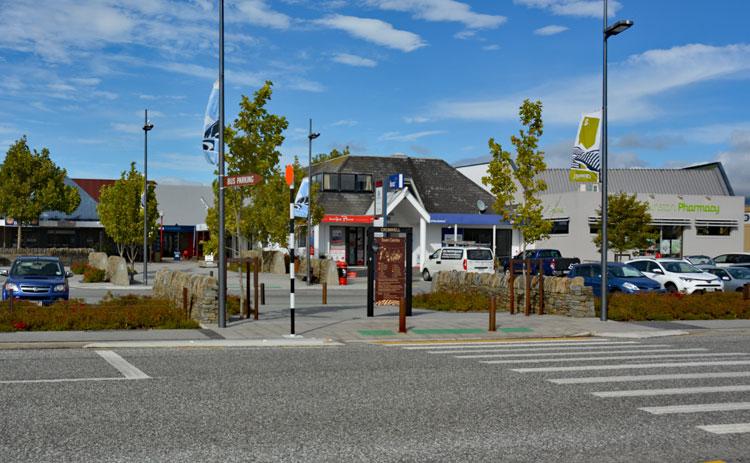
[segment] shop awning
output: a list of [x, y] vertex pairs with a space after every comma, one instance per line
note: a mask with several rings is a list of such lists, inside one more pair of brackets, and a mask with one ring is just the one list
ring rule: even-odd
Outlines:
[[510, 227], [510, 223], [504, 220], [503, 216], [492, 214], [471, 214], [449, 213], [430, 213], [430, 223], [437, 224], [460, 225], [500, 225]]

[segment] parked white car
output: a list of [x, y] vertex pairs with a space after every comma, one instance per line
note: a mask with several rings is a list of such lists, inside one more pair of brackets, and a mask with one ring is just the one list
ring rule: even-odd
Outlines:
[[479, 273], [494, 273], [494, 256], [491, 248], [481, 247], [444, 247], [439, 249], [429, 256], [425, 264], [422, 274], [424, 280], [429, 282], [434, 274], [440, 271], [461, 271]]
[[691, 294], [697, 292], [708, 292], [723, 291], [723, 281], [718, 277], [697, 268], [685, 260], [677, 259], [659, 258], [661, 259], [638, 259], [632, 260], [626, 263], [636, 268], [649, 278], [659, 282], [667, 292], [680, 292], [686, 294]]
[[739, 252], [737, 253], [719, 255], [713, 259], [717, 267], [727, 267], [740, 264], [750, 264], [750, 253]]

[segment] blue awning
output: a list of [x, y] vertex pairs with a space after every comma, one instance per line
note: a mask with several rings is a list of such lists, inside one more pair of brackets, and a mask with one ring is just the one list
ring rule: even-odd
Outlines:
[[163, 227], [163, 231], [166, 232], [174, 232], [187, 233], [191, 233], [195, 231], [195, 226], [190, 226], [170, 225], [164, 225]]
[[503, 216], [494, 214], [470, 214], [448, 213], [430, 213], [430, 223], [438, 224], [459, 225], [493, 225], [510, 226], [509, 222], [505, 221]]

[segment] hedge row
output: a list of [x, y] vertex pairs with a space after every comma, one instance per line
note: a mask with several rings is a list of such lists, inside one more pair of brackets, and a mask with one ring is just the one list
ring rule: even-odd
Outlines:
[[[611, 295], [608, 300], [608, 319], [623, 321], [664, 320], [697, 320], [720, 319], [750, 319], [750, 300], [743, 300], [742, 293], [732, 292], [725, 293], [716, 293], [685, 295], [679, 293], [669, 294], [628, 294], [616, 293]], [[596, 309], [599, 315], [599, 301], [597, 300]]]
[[466, 312], [477, 312], [488, 311], [489, 307], [489, 298], [479, 293], [462, 293], [436, 292], [434, 293], [422, 293], [413, 295], [412, 302], [412, 306], [416, 308], [422, 308], [439, 311]]
[[39, 306], [26, 301], [14, 301], [12, 312], [6, 300], [0, 306], [0, 331], [44, 331], [134, 329], [197, 329], [200, 325], [195, 321], [186, 317], [184, 313], [173, 306], [170, 301], [148, 297], [128, 295], [104, 300], [97, 304], [87, 304], [79, 300], [59, 301], [49, 306]]

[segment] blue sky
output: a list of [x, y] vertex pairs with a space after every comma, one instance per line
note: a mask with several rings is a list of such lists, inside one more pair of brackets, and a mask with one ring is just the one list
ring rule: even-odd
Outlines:
[[[283, 147], [284, 163], [296, 155], [306, 160], [308, 118], [322, 135], [314, 143], [314, 153], [350, 146], [354, 154], [394, 154], [441, 158], [451, 163], [486, 157], [488, 137], [494, 137], [507, 146], [510, 135], [519, 129], [517, 108], [525, 97], [543, 100], [545, 131], [542, 141], [549, 167], [566, 167], [580, 113], [600, 109], [602, 0], [226, 0], [227, 120], [234, 119], [241, 94], [252, 94], [267, 78], [275, 83], [270, 110], [290, 120]], [[74, 177], [114, 178], [134, 160], [141, 166], [143, 151], [143, 109], [148, 108], [155, 127], [149, 135], [149, 177], [165, 182], [211, 182], [212, 170], [200, 152], [203, 113], [218, 66], [217, 0], [0, 0], [4, 18], [0, 40], [0, 143], [4, 148], [25, 133], [33, 148], [49, 147], [54, 160]], [[619, 0], [610, 2], [611, 21], [628, 18], [635, 22], [633, 29], [609, 40], [610, 167], [675, 167], [716, 160], [723, 161], [737, 192], [750, 193], [750, 91], [750, 44], [744, 31], [750, 3], [740, 0], [692, 1], [676, 0]]]

